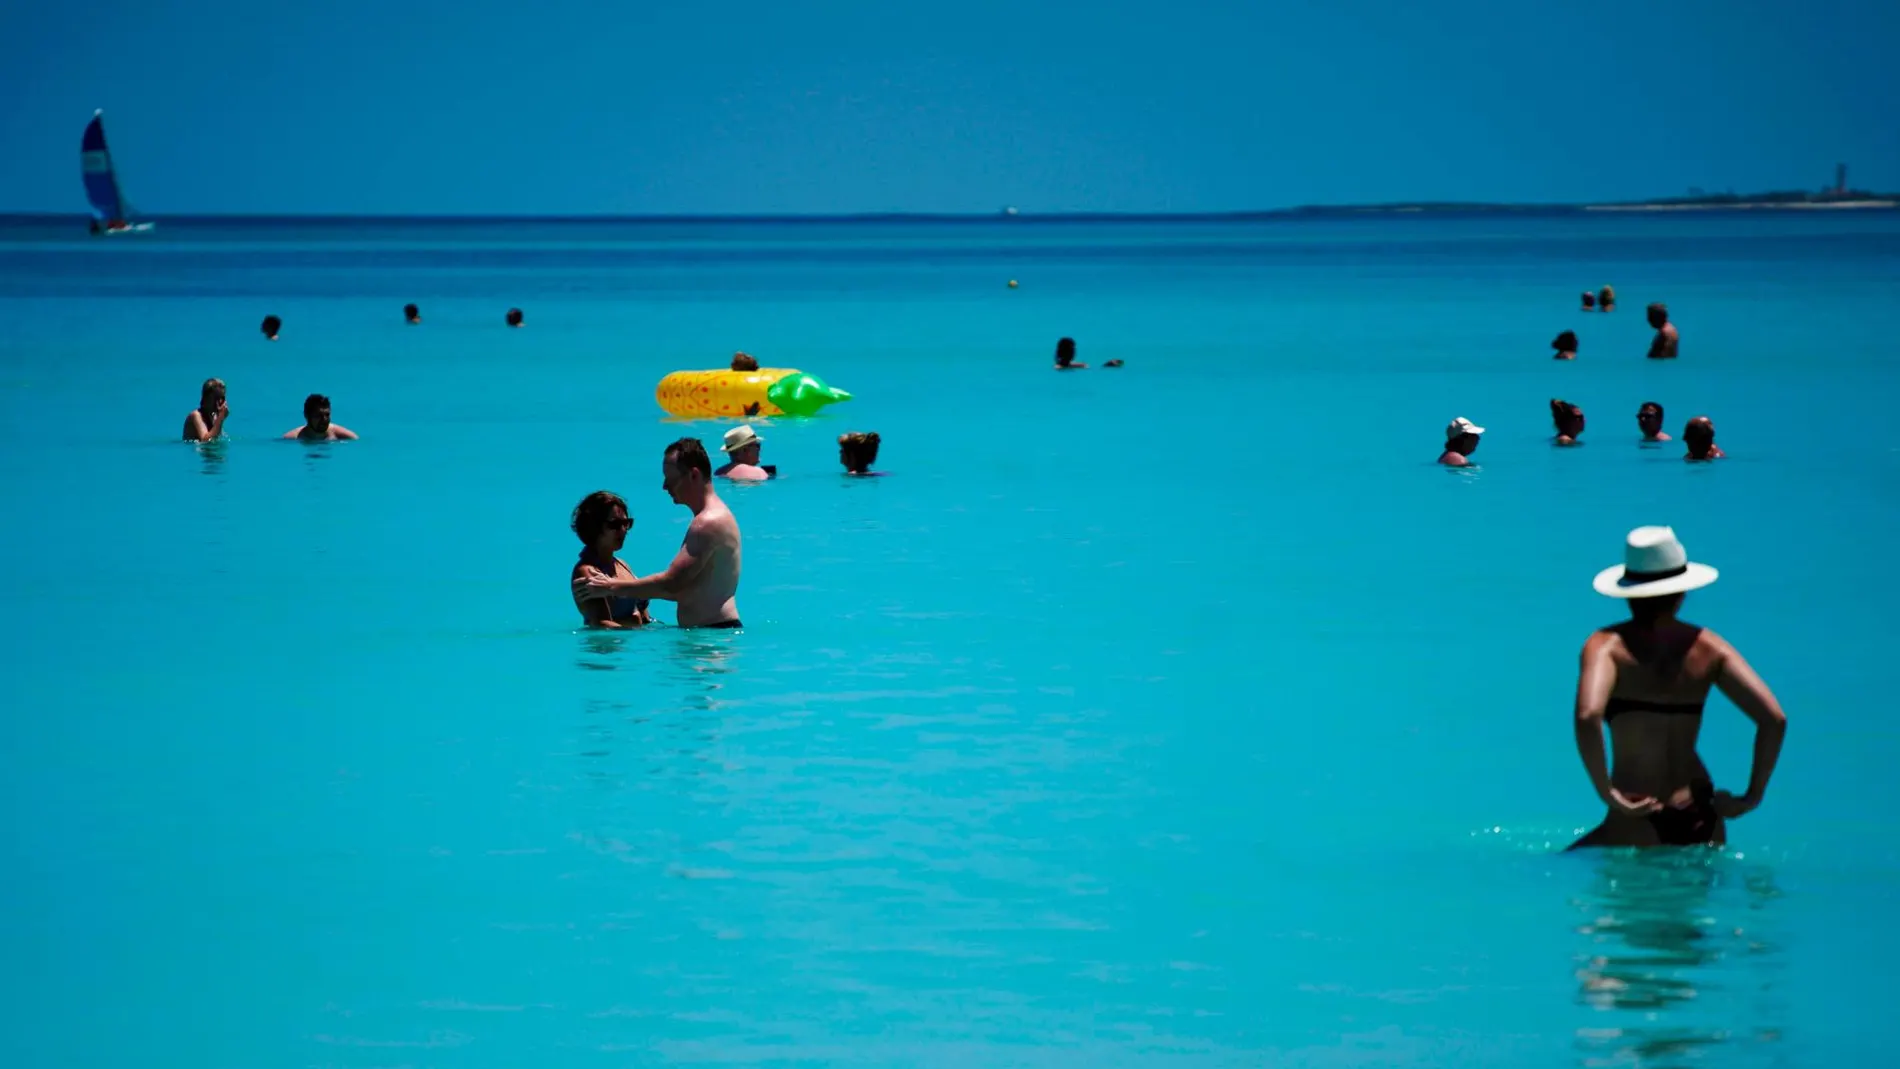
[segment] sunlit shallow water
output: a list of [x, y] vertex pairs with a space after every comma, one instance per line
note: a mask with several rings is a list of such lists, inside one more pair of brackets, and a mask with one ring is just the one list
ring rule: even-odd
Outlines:
[[[0, 960], [10, 964], [0, 1063], [8, 1066], [1023, 1065], [1803, 1065], [1877, 1058], [1893, 994], [1897, 734], [1887, 720], [1900, 456], [1889, 432], [1900, 230], [1888, 216], [1228, 224], [164, 225], [153, 236], [97, 242], [34, 226], [0, 232], [0, 591], [8, 608], [0, 689]], [[1600, 816], [1567, 725], [1578, 647], [1618, 610], [1588, 587], [1637, 523], [1668, 523], [1724, 576], [1685, 609], [1744, 649], [1789, 709], [1792, 731], [1770, 796], [1718, 854], [1557, 852]], [[746, 535], [742, 633], [579, 631], [566, 591], [572, 505], [599, 487], [625, 494], [638, 521], [623, 556], [642, 573], [665, 565], [687, 519], [660, 491], [659, 451], [682, 433], [714, 443], [726, 425], [668, 421], [651, 396], [667, 370], [720, 366], [735, 349], [814, 372], [857, 395], [816, 419], [759, 424], [782, 479], [728, 494]], [[1714, 418], [1729, 460], [1700, 468], [1635, 440], [1641, 401]], [[173, 441], [206, 376], [230, 383], [230, 441], [204, 448]], [[1719, 785], [1746, 783], [1747, 721], [1716, 700], [1703, 739]], [[315, 446], [277, 441], [316, 390], [362, 441]], [[849, 428], [881, 432], [883, 480], [841, 479], [832, 439]], [[1681, 361], [1645, 363], [1642, 305], [1663, 299], [1683, 329]], [[1471, 473], [1431, 465], [1452, 415], [1490, 428]], [[1585, 449], [1550, 448], [1549, 398], [1585, 408]], [[1125, 370], [1049, 373], [1061, 334]], [[1577, 291], [1615, 284], [1618, 313], [1576, 312]], [[1575, 364], [1551, 362], [1545, 342], [1566, 327], [1583, 336]], [[274, 345], [255, 330], [266, 311], [286, 322]]]

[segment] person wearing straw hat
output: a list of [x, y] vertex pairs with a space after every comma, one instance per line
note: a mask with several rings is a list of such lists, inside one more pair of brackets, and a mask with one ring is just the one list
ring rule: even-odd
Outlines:
[[723, 437], [722, 451], [728, 455], [730, 461], [715, 471], [715, 476], [741, 481], [759, 481], [771, 478], [775, 470], [759, 465], [761, 447], [763, 440], [750, 425], [741, 425], [728, 430]]
[[[1689, 559], [1674, 531], [1666, 526], [1644, 526], [1628, 532], [1624, 562], [1602, 570], [1593, 581], [1598, 594], [1628, 601], [1630, 620], [1594, 631], [1583, 648], [1575, 705], [1575, 731], [1578, 750], [1595, 790], [1609, 809], [1602, 823], [1570, 846], [1722, 845], [1727, 841], [1725, 824], [1760, 805], [1783, 744], [1787, 720], [1773, 693], [1735, 649], [1713, 632], [1677, 619], [1685, 594], [1715, 582], [1717, 569]], [[1756, 724], [1751, 775], [1745, 795], [1718, 791], [1695, 749], [1704, 705], [1711, 688], [1717, 689]], [[1602, 730], [1610, 730], [1613, 767], [1607, 767]]]
[[1461, 467], [1470, 465], [1469, 456], [1478, 446], [1485, 429], [1472, 423], [1469, 419], [1461, 416], [1451, 421], [1445, 431], [1446, 443], [1438, 463], [1448, 466]]

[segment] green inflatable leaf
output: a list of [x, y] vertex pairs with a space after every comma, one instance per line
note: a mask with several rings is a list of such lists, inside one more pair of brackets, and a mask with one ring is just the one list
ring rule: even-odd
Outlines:
[[815, 376], [807, 373], [799, 372], [779, 379], [765, 390], [768, 401], [789, 415], [806, 416], [814, 414], [827, 404], [849, 401], [853, 396], [847, 391], [831, 387]]

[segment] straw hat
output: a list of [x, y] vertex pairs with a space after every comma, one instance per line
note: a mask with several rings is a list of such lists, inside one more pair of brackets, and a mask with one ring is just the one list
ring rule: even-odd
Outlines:
[[1683, 547], [1672, 528], [1665, 526], [1643, 526], [1632, 530], [1627, 537], [1624, 563], [1604, 569], [1596, 575], [1593, 584], [1596, 591], [1606, 596], [1624, 599], [1644, 598], [1671, 595], [1704, 587], [1716, 581], [1719, 572], [1711, 566], [1689, 561]]
[[741, 425], [730, 429], [724, 433], [722, 451], [729, 453], [753, 445], [762, 443], [763, 439], [748, 425]]

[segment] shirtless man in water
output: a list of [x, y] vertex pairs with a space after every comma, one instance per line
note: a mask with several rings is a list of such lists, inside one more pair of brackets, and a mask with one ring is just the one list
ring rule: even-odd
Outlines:
[[1656, 331], [1647, 355], [1651, 359], [1673, 359], [1678, 356], [1679, 340], [1679, 332], [1673, 323], [1669, 322], [1668, 311], [1663, 303], [1651, 303], [1647, 309], [1647, 321]]
[[[1583, 648], [1573, 716], [1577, 748], [1597, 797], [1608, 807], [1602, 823], [1570, 847], [1724, 845], [1727, 823], [1759, 806], [1781, 753], [1787, 719], [1773, 693], [1736, 649], [1713, 632], [1677, 618], [1685, 593], [1716, 581], [1717, 571], [1689, 560], [1671, 528], [1641, 526], [1628, 534], [1624, 564], [1600, 571], [1593, 584], [1600, 594], [1627, 600], [1631, 619], [1594, 631]], [[1716, 788], [1696, 749], [1705, 705], [1712, 690], [1719, 691], [1755, 724], [1752, 766], [1746, 791], [1739, 796]], [[1607, 762], [1602, 734], [1608, 728], [1613, 763]]]
[[642, 578], [610, 577], [597, 568], [587, 568], [572, 583], [577, 599], [604, 598], [659, 599], [677, 602], [676, 623], [683, 628], [741, 628], [735, 596], [741, 573], [741, 534], [734, 516], [712, 487], [712, 465], [702, 442], [688, 436], [668, 446], [663, 455], [663, 488], [674, 502], [688, 508], [694, 514], [677, 555], [664, 571]]
[[306, 423], [284, 434], [282, 438], [309, 441], [357, 440], [358, 435], [349, 429], [331, 421], [331, 404], [326, 395], [312, 394], [305, 399], [303, 410]]

